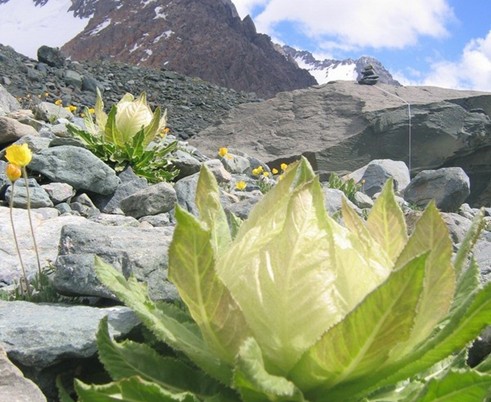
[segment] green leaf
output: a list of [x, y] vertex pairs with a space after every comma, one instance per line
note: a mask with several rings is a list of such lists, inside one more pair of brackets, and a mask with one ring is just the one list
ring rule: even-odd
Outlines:
[[[217, 262], [217, 272], [243, 311], [248, 326], [259, 343], [268, 362], [276, 365], [280, 372], [287, 373], [306, 349], [312, 345], [325, 330], [343, 317], [345, 313], [344, 306], [335, 286], [336, 275], [332, 267], [329, 251], [330, 245], [330, 238], [326, 228], [327, 217], [318, 180], [314, 179], [295, 190], [290, 196], [285, 196], [288, 202], [286, 207], [277, 207], [284, 210], [281, 218], [265, 210], [261, 222], [246, 233], [239, 234], [230, 247]], [[255, 207], [263, 209], [263, 205], [259, 204]], [[242, 224], [240, 231], [248, 221]], [[268, 194], [275, 192], [275, 188]]]
[[99, 89], [100, 88], [96, 88], [96, 100], [94, 108], [94, 111], [96, 123], [100, 130], [104, 130], [106, 126], [108, 117], [104, 111], [104, 105], [101, 93]]
[[190, 367], [177, 359], [168, 356], [164, 357], [160, 355], [148, 346], [127, 340], [121, 343], [114, 342], [109, 335], [106, 316], [100, 323], [97, 335], [97, 341], [99, 358], [114, 381], [137, 375], [146, 381], [152, 382], [171, 392], [190, 392], [201, 397], [211, 397], [216, 394], [229, 392], [223, 386], [211, 378], [206, 376], [202, 371]]
[[188, 393], [181, 393], [177, 394], [164, 390], [156, 384], [145, 381], [138, 377], [134, 377], [103, 385], [87, 385], [77, 380], [76, 379], [75, 386], [80, 402], [111, 402], [115, 401], [134, 402], [171, 402], [175, 401], [182, 402], [201, 402], [198, 398], [192, 394]]
[[304, 402], [305, 400], [300, 390], [294, 384], [283, 377], [273, 375], [268, 373], [264, 365], [263, 357], [259, 346], [254, 338], [248, 338], [243, 344], [237, 357], [236, 368], [234, 374], [234, 384], [241, 394], [243, 401], [248, 402], [279, 401], [300, 402]]
[[367, 228], [373, 238], [377, 240], [381, 247], [388, 255], [394, 263], [407, 242], [407, 229], [403, 213], [395, 199], [393, 191], [393, 180], [389, 179], [386, 183], [380, 195], [375, 202], [367, 220]]
[[137, 282], [135, 278], [131, 277], [127, 280], [111, 266], [98, 257], [95, 257], [95, 269], [98, 279], [113, 292], [121, 300], [134, 311], [142, 321], [157, 337], [171, 346], [183, 352], [197, 365], [210, 375], [225, 384], [230, 384], [232, 374], [230, 368], [226, 365], [211, 351], [203, 340], [197, 328], [192, 328], [189, 323], [184, 324], [178, 321], [175, 316], [166, 314], [166, 310], [162, 308], [163, 304], [156, 304], [149, 298], [146, 287], [142, 284]]
[[220, 194], [217, 181], [212, 172], [203, 164], [199, 177], [196, 193], [196, 203], [199, 213], [200, 220], [205, 223], [210, 230], [212, 238], [212, 243], [214, 251], [218, 255], [224, 251], [229, 245], [232, 239], [225, 212], [220, 201]]
[[485, 225], [483, 208], [476, 215], [469, 230], [466, 235], [464, 239], [459, 246], [459, 249], [456, 255], [454, 263], [455, 269], [458, 277], [460, 277], [468, 260], [468, 257], [477, 241]]
[[484, 373], [491, 374], [491, 353], [480, 363], [475, 368], [476, 370], [482, 373]]
[[58, 397], [60, 402], [74, 402], [70, 395], [66, 390], [62, 383], [62, 381], [59, 375], [58, 375], [56, 379], [56, 387], [58, 391]]
[[112, 143], [120, 147], [124, 146], [124, 140], [116, 125], [116, 121], [117, 109], [116, 105], [113, 105], [110, 111], [108, 116], [106, 125], [104, 129], [104, 140], [107, 142]]
[[215, 261], [212, 235], [209, 230], [203, 227], [194, 216], [188, 213], [177, 205], [175, 212], [177, 223], [169, 250], [169, 278], [177, 287], [181, 297], [188, 307], [192, 316], [200, 328], [204, 338], [219, 358], [232, 365], [236, 354], [242, 341], [248, 334], [248, 329], [240, 309], [221, 280], [217, 276], [215, 270]]
[[161, 111], [160, 107], [157, 107], [154, 112], [152, 118], [152, 119], [148, 125], [144, 128], [144, 138], [143, 145], [146, 146], [153, 140], [154, 140], [158, 132], [161, 122]]
[[417, 402], [476, 402], [488, 400], [487, 398], [491, 397], [491, 375], [482, 374], [472, 370], [465, 371], [451, 371], [442, 378], [431, 380], [427, 385], [422, 393], [418, 397]]
[[434, 335], [426, 340], [410, 353], [396, 362], [381, 367], [377, 370], [354, 383], [338, 386], [340, 387], [330, 394], [334, 397], [348, 393], [354, 398], [367, 392], [399, 382], [426, 370], [443, 359], [460, 350], [477, 337], [480, 333], [491, 321], [491, 283], [488, 283], [482, 290], [472, 292], [470, 297], [468, 298], [446, 318], [443, 324], [436, 331]]
[[[380, 286], [370, 294], [366, 298], [356, 309], [330, 330], [311, 348], [305, 354], [289, 375], [304, 392], [308, 391], [307, 397], [316, 401], [328, 401], [330, 397], [329, 389], [342, 382], [351, 383], [362, 377], [375, 371], [386, 361], [391, 351], [399, 342], [404, 341], [410, 336], [413, 321], [415, 316], [419, 298], [423, 289], [424, 267], [427, 256], [426, 254], [411, 261], [403, 268], [395, 272]], [[331, 400], [343, 400], [340, 394], [337, 398]]]
[[448, 313], [454, 296], [456, 279], [454, 269], [451, 263], [452, 249], [452, 244], [447, 227], [436, 207], [435, 203], [431, 202], [417, 223], [414, 231], [395, 264], [395, 269], [402, 267], [414, 258], [424, 252], [430, 252], [426, 261], [424, 287], [411, 335], [407, 342], [402, 343], [394, 352], [394, 358], [398, 359], [404, 354], [411, 350], [419, 343], [428, 337], [433, 331], [436, 326]]
[[[274, 238], [282, 228], [281, 222], [284, 221], [289, 200], [287, 195], [292, 193], [296, 188], [313, 179], [315, 175], [311, 167], [304, 157], [300, 161], [290, 165], [280, 181], [261, 199], [260, 207], [253, 208], [247, 219], [242, 224], [237, 234], [236, 240], [239, 241], [243, 236], [247, 235], [252, 231], [258, 234], [259, 239], [266, 243], [272, 238]], [[266, 223], [265, 217], [268, 218]]]

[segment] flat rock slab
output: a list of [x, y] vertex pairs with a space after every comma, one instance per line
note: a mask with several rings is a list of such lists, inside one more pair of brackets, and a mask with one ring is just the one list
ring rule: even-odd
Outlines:
[[8, 302], [0, 301], [0, 344], [12, 360], [25, 366], [40, 369], [46, 368], [69, 358], [88, 358], [94, 356], [97, 350], [96, 341], [96, 334], [100, 320], [105, 316], [109, 316], [110, 333], [114, 336], [126, 335], [140, 322], [128, 307], [97, 308], [88, 306], [49, 304], [36, 304], [28, 302], [18, 301]]

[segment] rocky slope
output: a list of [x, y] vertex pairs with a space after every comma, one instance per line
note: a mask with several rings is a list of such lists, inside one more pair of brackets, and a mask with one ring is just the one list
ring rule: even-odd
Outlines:
[[[395, 87], [386, 85], [366, 86], [347, 81], [333, 83], [308, 89], [282, 93], [274, 98], [258, 104], [245, 104], [235, 108], [224, 122], [207, 128], [192, 139], [191, 143], [206, 152], [211, 153], [219, 146], [229, 146], [254, 155], [271, 164], [287, 159], [293, 160], [304, 154], [321, 174], [336, 171], [352, 171], [375, 159], [387, 159], [402, 160], [409, 164], [413, 175], [424, 169], [434, 169], [446, 166], [462, 166], [471, 179], [472, 203], [490, 205], [491, 196], [491, 93], [451, 90], [433, 87]], [[409, 126], [408, 107], [405, 101], [411, 104], [411, 126]]]
[[95, 87], [98, 86], [104, 93], [104, 99], [107, 105], [115, 104], [126, 91], [136, 95], [145, 90], [152, 107], [159, 105], [168, 110], [168, 122], [173, 134], [182, 139], [188, 138], [224, 117], [230, 109], [242, 103], [258, 101], [254, 96], [214, 85], [200, 79], [187, 77], [181, 74], [164, 69], [155, 69], [135, 66], [109, 61], [73, 62], [57, 57], [58, 53], [50, 54], [42, 53], [47, 59], [42, 62], [30, 59], [16, 52], [12, 48], [0, 45], [0, 82], [9, 92], [20, 100], [24, 107], [30, 107], [42, 100], [53, 102], [61, 98], [66, 106], [70, 104], [78, 107], [80, 111], [83, 106], [93, 106], [95, 99]]
[[[270, 97], [279, 92], [308, 87], [317, 83], [313, 77], [277, 52], [268, 36], [256, 32], [254, 24], [250, 18], [240, 19], [231, 0], [149, 0], [145, 1], [133, 0], [122, 2], [111, 0], [93, 2], [93, 15], [84, 31], [63, 46], [62, 50], [75, 60], [86, 60], [109, 59], [158, 69], [164, 67], [188, 76], [195, 76], [207, 81], [236, 90], [254, 92], [263, 97]], [[84, 4], [83, 0], [73, 4], [75, 11]]]

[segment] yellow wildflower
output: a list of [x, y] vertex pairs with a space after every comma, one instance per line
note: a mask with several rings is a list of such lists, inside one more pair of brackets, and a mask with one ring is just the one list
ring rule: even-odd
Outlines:
[[225, 157], [228, 153], [228, 149], [226, 147], [223, 147], [219, 148], [219, 149], [218, 153], [220, 157]]
[[61, 99], [57, 99], [54, 103], [55, 105], [60, 106], [62, 105], [62, 101]]
[[264, 171], [262, 166], [260, 166], [256, 167], [256, 168], [252, 170], [252, 174], [256, 176], [258, 176], [262, 174], [263, 172]]
[[278, 169], [274, 168], [272, 170], [273, 175], [277, 175], [279, 173]]
[[89, 114], [94, 114], [95, 113], [95, 109], [93, 108], [89, 108], [88, 110]]
[[11, 182], [14, 182], [20, 178], [22, 174], [21, 169], [20, 167], [14, 164], [10, 163], [8, 163], [6, 167], [6, 175]]
[[19, 145], [14, 144], [6, 148], [6, 159], [11, 163], [21, 168], [27, 166], [30, 162], [32, 158], [32, 153], [29, 148], [27, 143], [23, 143], [25, 144]]
[[263, 177], [267, 177], [265, 178], [269, 177], [270, 173], [266, 171], [267, 172], [263, 172]]
[[237, 182], [235, 188], [236, 186], [236, 189], [241, 191], [245, 189], [247, 186], [246, 182], [242, 181], [238, 181], [240, 182]]
[[284, 171], [288, 168], [288, 165], [286, 163], [282, 163], [280, 166], [281, 170]]

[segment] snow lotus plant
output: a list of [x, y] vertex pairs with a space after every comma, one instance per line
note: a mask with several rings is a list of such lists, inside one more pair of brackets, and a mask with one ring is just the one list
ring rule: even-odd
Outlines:
[[467, 253], [476, 237], [481, 220], [476, 223], [453, 262], [452, 246], [447, 229], [434, 204], [428, 205], [409, 238], [403, 214], [395, 200], [391, 181], [386, 185], [365, 222], [345, 204], [342, 211], [345, 226], [341, 226], [326, 214], [320, 182], [305, 159], [286, 170], [282, 179], [256, 206], [246, 221], [229, 226], [220, 202], [218, 187], [213, 175], [205, 168], [201, 170], [196, 199], [200, 217], [196, 217], [176, 206], [177, 224], [169, 252], [169, 277], [178, 289], [185, 307], [152, 301], [143, 285], [134, 278], [126, 279], [109, 265], [97, 258], [96, 269], [99, 279], [134, 310], [148, 328], [177, 352], [172, 356], [161, 356], [148, 346], [130, 341], [117, 343], [108, 336], [106, 321], [102, 322], [98, 335], [99, 357], [115, 382], [105, 385], [88, 385], [76, 380], [75, 388], [81, 401], [173, 401], [314, 401], [480, 401], [488, 398], [491, 387], [491, 357], [472, 369], [466, 366], [465, 348], [491, 320], [491, 284], [481, 285], [476, 263], [467, 264]]
[[85, 130], [72, 124], [68, 125], [69, 132], [82, 139], [89, 150], [104, 161], [114, 166], [117, 171], [123, 170], [127, 165], [131, 166], [136, 174], [146, 178], [152, 182], [167, 181], [175, 177], [177, 173], [166, 156], [178, 146], [176, 141], [164, 145], [159, 141], [165, 137], [166, 129], [166, 111], [162, 112], [158, 106], [153, 113], [147, 101], [145, 92], [137, 98], [127, 92], [118, 103], [112, 107], [108, 115], [104, 112], [104, 105], [100, 91], [97, 88], [97, 95], [93, 113], [95, 117], [95, 123], [89, 109], [85, 109], [84, 118]]

